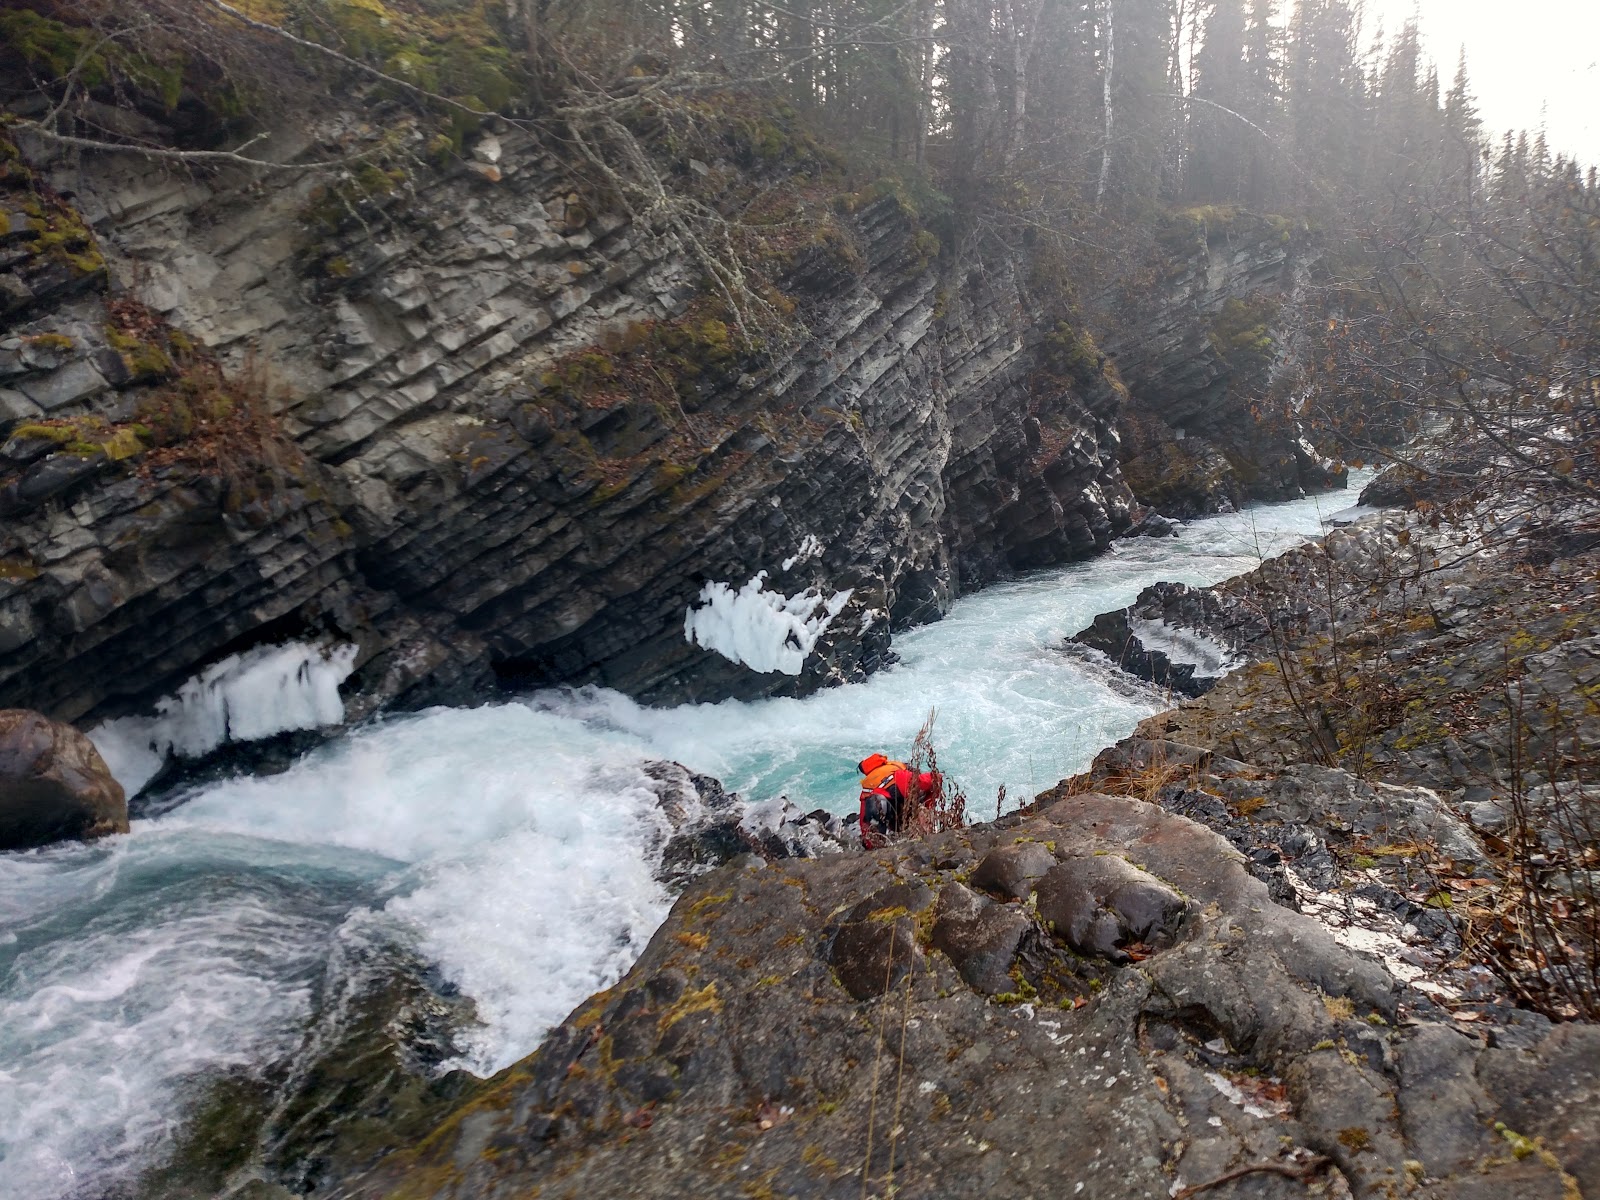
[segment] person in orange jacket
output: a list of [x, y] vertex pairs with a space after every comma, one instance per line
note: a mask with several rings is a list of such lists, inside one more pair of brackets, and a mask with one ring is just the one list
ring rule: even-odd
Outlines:
[[941, 780], [936, 772], [913, 773], [906, 764], [876, 753], [861, 761], [857, 766], [862, 775], [861, 784], [859, 823], [863, 846], [870, 849], [887, 844], [889, 834], [900, 832], [909, 822], [918, 805], [931, 809], [939, 793]]

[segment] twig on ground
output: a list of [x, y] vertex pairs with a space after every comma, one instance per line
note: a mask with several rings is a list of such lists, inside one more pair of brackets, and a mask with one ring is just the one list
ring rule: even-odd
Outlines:
[[1174, 1194], [1174, 1200], [1187, 1200], [1204, 1192], [1253, 1174], [1273, 1174], [1296, 1181], [1305, 1182], [1328, 1167], [1332, 1160], [1325, 1156], [1317, 1155], [1301, 1163], [1265, 1162], [1251, 1164], [1235, 1169], [1208, 1181], [1183, 1188]]

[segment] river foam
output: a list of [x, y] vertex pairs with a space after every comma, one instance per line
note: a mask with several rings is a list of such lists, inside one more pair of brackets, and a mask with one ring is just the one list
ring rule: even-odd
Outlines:
[[226, 1069], [262, 1070], [293, 1055], [321, 997], [336, 988], [329, 946], [354, 923], [418, 951], [475, 1000], [484, 1024], [466, 1033], [466, 1066], [485, 1075], [515, 1060], [576, 1004], [623, 973], [664, 917], [670, 900], [651, 869], [666, 830], [637, 745], [523, 704], [437, 711], [378, 723], [319, 752], [281, 775], [215, 784], [164, 817], [135, 821], [130, 836], [0, 858], [0, 902], [9, 936], [0, 951], [0, 1195], [51, 1198], [96, 1194], [97, 1184], [161, 1153], [203, 1079]]
[[786, 794], [796, 807], [848, 811], [855, 803], [853, 762], [874, 749], [902, 750], [934, 705], [941, 763], [967, 786], [977, 818], [989, 816], [1001, 782], [1016, 802], [1084, 767], [1096, 751], [1165, 703], [1163, 697], [1061, 648], [1063, 639], [1158, 578], [1203, 584], [1237, 573], [1318, 530], [1321, 510], [1343, 507], [1338, 498], [1270, 507], [1186, 526], [1179, 540], [1121, 542], [1101, 558], [994, 587], [958, 603], [944, 621], [896, 637], [900, 663], [867, 681], [804, 699], [644, 709], [618, 694], [595, 689], [538, 693], [521, 702], [385, 718], [322, 748], [281, 775], [217, 782], [120, 838], [0, 856], [0, 1196], [93, 1197], [163, 1153], [201, 1083], [224, 1070], [261, 1071], [292, 1058], [340, 968], [340, 939], [375, 932], [421, 953], [477, 1003], [482, 1025], [467, 1033], [465, 1066], [485, 1074], [520, 1058], [580, 1001], [624, 973], [664, 917], [670, 900], [651, 873], [666, 829], [641, 766], [651, 758], [674, 758], [760, 800]]

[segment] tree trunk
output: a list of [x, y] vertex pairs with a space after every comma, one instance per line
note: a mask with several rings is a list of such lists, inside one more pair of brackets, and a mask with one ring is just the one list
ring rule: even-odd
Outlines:
[[1104, 122], [1102, 158], [1096, 194], [1096, 208], [1102, 207], [1109, 180], [1112, 160], [1112, 141], [1114, 129], [1113, 85], [1114, 77], [1114, 0], [1104, 0], [1104, 21], [1105, 49], [1103, 75], [1103, 92]]
[[921, 0], [917, 28], [920, 41], [918, 50], [920, 67], [916, 112], [916, 127], [914, 133], [914, 156], [916, 164], [919, 168], [924, 165], [932, 94], [934, 83], [934, 47], [933, 42], [934, 0]]
[[1006, 140], [1005, 161], [1008, 166], [1014, 162], [1022, 147], [1029, 97], [1029, 85], [1032, 62], [1038, 39], [1042, 0], [1014, 0], [1007, 6], [1012, 25], [1011, 31], [1013, 87], [1011, 119]]

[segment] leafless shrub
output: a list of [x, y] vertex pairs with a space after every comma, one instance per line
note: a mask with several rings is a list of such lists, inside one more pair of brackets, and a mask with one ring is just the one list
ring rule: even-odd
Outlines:
[[[1530, 714], [1526, 687], [1514, 682], [1506, 688], [1511, 717], [1508, 741], [1510, 786], [1507, 790], [1508, 821], [1503, 836], [1486, 839], [1500, 858], [1505, 880], [1491, 907], [1472, 911], [1477, 941], [1490, 965], [1526, 1003], [1556, 1019], [1600, 1020], [1600, 800], [1587, 785], [1595, 779], [1595, 754], [1581, 744], [1553, 697], [1542, 699]], [[1535, 737], [1535, 725], [1551, 730], [1547, 736]]]
[[908, 765], [914, 777], [923, 772], [934, 773], [939, 782], [931, 804], [916, 803], [905, 825], [904, 836], [923, 837], [964, 826], [967, 822], [966, 812], [968, 799], [960, 784], [940, 771], [933, 734], [938, 709], [932, 707], [914, 740]]

